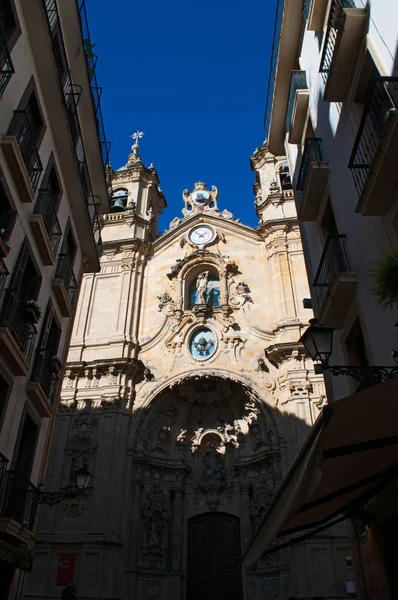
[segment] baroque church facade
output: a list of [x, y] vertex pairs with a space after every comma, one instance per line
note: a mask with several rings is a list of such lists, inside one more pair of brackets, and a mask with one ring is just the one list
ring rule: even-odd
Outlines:
[[264, 146], [256, 150], [250, 162], [255, 173], [255, 209], [260, 220], [256, 229], [241, 224], [229, 211], [218, 209], [218, 189], [199, 182], [183, 193], [183, 212], [160, 237], [157, 233], [158, 217], [167, 206], [154, 166], [144, 167], [136, 143], [126, 165], [115, 172], [109, 167], [114, 203], [112, 212], [102, 216], [103, 248], [100, 273], [84, 275], [70, 347], [45, 489], [68, 490], [77, 469], [86, 466], [92, 477], [87, 489], [57, 506], [41, 508], [34, 566], [26, 591], [30, 598], [60, 598], [63, 562], [69, 561], [71, 579], [76, 583], [79, 597], [87, 599], [190, 600], [201, 598], [240, 600], [284, 600], [293, 594], [303, 599], [318, 595], [345, 599], [351, 549], [345, 523], [296, 546], [262, 557], [254, 570], [241, 576], [240, 558], [326, 399], [322, 375], [315, 375], [313, 366], [298, 341], [311, 316], [301, 302], [309, 293], [294, 199], [284, 157], [274, 157]]

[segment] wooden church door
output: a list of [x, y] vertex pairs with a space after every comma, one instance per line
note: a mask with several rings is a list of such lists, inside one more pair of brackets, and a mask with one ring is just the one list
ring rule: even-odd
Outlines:
[[242, 600], [240, 529], [239, 517], [222, 513], [206, 513], [192, 518], [188, 520], [187, 577], [187, 600]]

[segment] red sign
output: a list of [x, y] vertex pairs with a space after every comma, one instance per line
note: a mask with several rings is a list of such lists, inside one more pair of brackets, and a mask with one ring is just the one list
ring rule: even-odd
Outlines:
[[76, 554], [59, 554], [56, 583], [56, 586], [60, 586], [64, 587], [71, 583], [73, 583], [74, 579], [74, 575], [76, 558]]

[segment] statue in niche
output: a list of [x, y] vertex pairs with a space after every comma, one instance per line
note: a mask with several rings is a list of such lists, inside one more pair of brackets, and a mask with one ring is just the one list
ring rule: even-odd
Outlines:
[[168, 499], [164, 491], [159, 486], [155, 486], [148, 492], [143, 509], [143, 516], [144, 518], [141, 559], [144, 565], [152, 568], [163, 566], [167, 553], [168, 525], [168, 521], [170, 516]]
[[205, 480], [216, 481], [221, 481], [225, 479], [225, 467], [223, 463], [223, 460], [217, 449], [216, 445], [214, 441], [211, 441], [207, 446], [203, 460], [203, 472]]
[[156, 548], [161, 545], [162, 536], [163, 528], [163, 519], [162, 515], [158, 510], [151, 515], [148, 525], [147, 532], [147, 547], [152, 547]]
[[258, 526], [269, 507], [271, 503], [273, 497], [274, 491], [272, 485], [267, 481], [263, 482], [258, 482], [254, 485], [253, 490], [253, 499], [251, 505], [251, 514], [253, 522], [254, 527]]
[[198, 275], [196, 282], [196, 286], [198, 303], [201, 304], [206, 304], [207, 300], [207, 287], [208, 281], [209, 271], [206, 271]]

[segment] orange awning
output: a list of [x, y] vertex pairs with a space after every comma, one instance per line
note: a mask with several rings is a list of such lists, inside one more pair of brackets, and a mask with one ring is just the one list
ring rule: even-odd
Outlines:
[[289, 470], [270, 507], [259, 526], [243, 557], [243, 569], [247, 570], [253, 567], [258, 558], [283, 536], [293, 543], [298, 533], [326, 524], [338, 516], [344, 516], [352, 509], [356, 508], [390, 482], [393, 477], [398, 476], [398, 377], [335, 402], [324, 408], [314, 425], [303, 447]]

